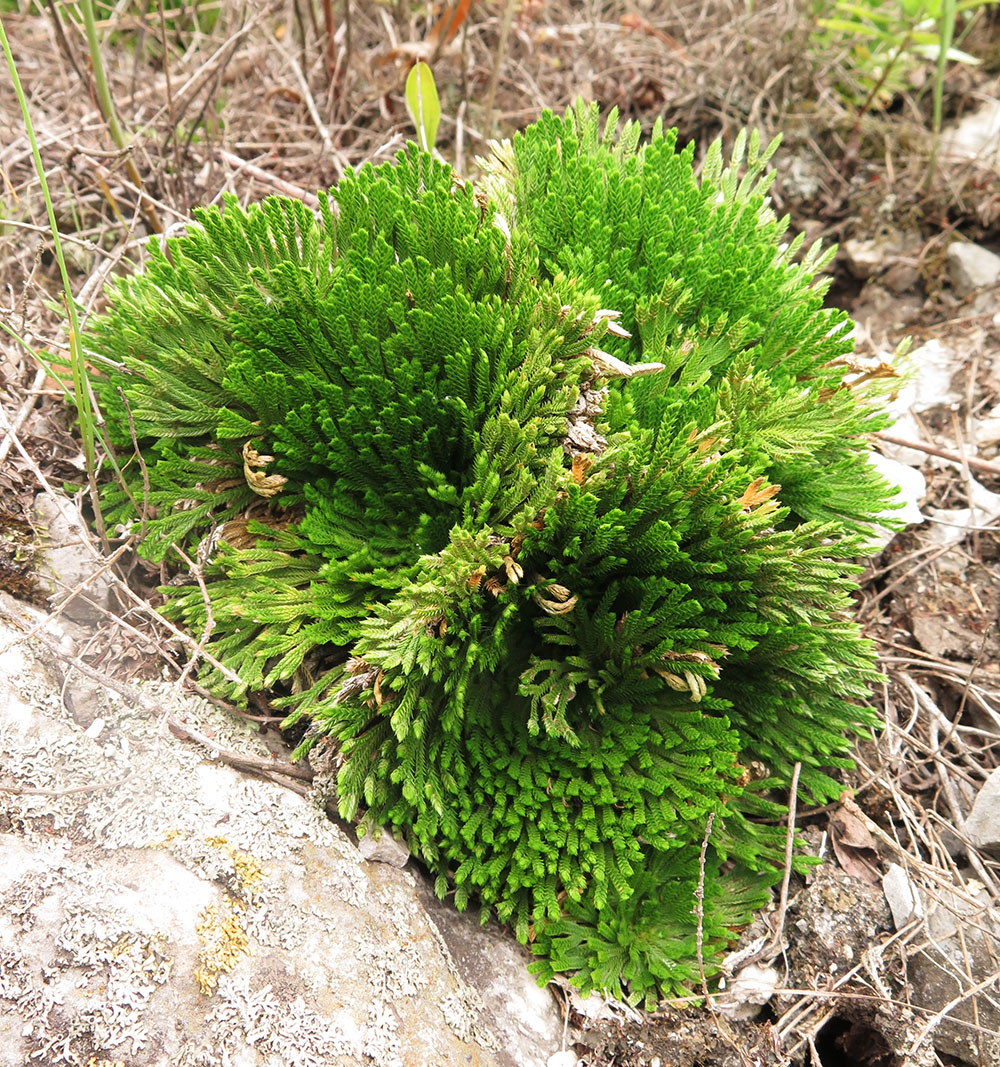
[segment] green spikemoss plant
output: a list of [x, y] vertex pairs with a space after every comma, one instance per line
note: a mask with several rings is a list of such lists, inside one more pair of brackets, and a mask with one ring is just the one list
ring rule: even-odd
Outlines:
[[[141, 553], [159, 561], [177, 545], [201, 559], [214, 624], [209, 649], [243, 684], [208, 669], [206, 681], [229, 699], [268, 689], [309, 732], [338, 746], [341, 815], [400, 832], [436, 876], [438, 893], [509, 922], [534, 953], [540, 979], [568, 970], [577, 984], [648, 1004], [698, 987], [781, 873], [784, 838], [775, 797], [801, 762], [800, 796], [815, 803], [837, 796], [831, 769], [849, 765], [847, 736], [876, 722], [864, 703], [875, 675], [872, 650], [851, 619], [858, 555], [891, 494], [867, 461], [869, 435], [886, 417], [851, 378], [849, 319], [823, 306], [822, 257], [780, 242], [785, 228], [768, 207], [767, 152], [741, 138], [728, 166], [716, 145], [697, 179], [691, 152], [658, 126], [641, 147], [638, 130], [579, 104], [562, 118], [549, 114], [498, 150], [478, 188], [413, 146], [389, 165], [349, 172], [314, 214], [287, 198], [202, 212], [184, 235], [151, 247], [145, 270], [112, 286], [110, 309], [86, 335], [105, 419], [124, 457], [137, 441], [144, 459], [104, 492], [108, 518], [146, 527]], [[168, 587], [166, 612], [202, 633], [207, 607], [199, 585]]]

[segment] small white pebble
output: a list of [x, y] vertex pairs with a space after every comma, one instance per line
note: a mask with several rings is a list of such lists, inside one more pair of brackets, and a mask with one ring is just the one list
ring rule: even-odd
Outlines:
[[106, 724], [103, 718], [97, 717], [84, 732], [84, 736], [90, 739], [96, 739], [103, 731]]
[[569, 1050], [565, 1050], [552, 1054], [547, 1061], [547, 1067], [576, 1067], [578, 1061], [575, 1053]]

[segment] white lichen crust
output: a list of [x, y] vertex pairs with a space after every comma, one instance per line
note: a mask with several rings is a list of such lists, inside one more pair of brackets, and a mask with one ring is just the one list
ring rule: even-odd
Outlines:
[[[224, 765], [203, 748], [173, 736], [155, 716], [71, 672], [65, 682], [72, 699], [64, 704], [43, 648], [28, 646], [0, 614], [0, 784], [6, 817], [0, 833], [0, 1017], [0, 1063], [82, 1066], [104, 1062], [181, 1067], [394, 1064], [494, 1064], [498, 1043], [482, 1013], [482, 1002], [465, 983], [413, 890], [413, 876], [404, 870], [364, 862], [354, 843], [309, 801], [273, 782], [252, 779]], [[261, 757], [268, 749], [253, 731], [212, 706], [162, 683], [142, 688], [148, 700], [228, 748]], [[85, 726], [67, 707], [91, 709]]]

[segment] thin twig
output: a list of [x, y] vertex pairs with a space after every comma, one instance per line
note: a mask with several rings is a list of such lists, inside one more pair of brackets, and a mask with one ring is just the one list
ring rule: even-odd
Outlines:
[[[903, 447], [914, 449], [962, 465], [964, 459], [960, 453], [943, 449], [927, 444], [897, 437], [893, 435], [880, 432], [873, 435], [877, 440]], [[1000, 463], [980, 459], [976, 457], [966, 457], [964, 461], [971, 468], [987, 473], [1000, 475]]]
[[335, 29], [332, 0], [322, 0], [322, 5], [324, 20], [324, 56], [328, 79], [332, 92], [334, 89], [334, 79], [337, 65], [336, 54]]
[[164, 0], [157, 0], [163, 58], [162, 59], [165, 83], [169, 132], [168, 136], [172, 146], [175, 166], [175, 178], [183, 205], [186, 213], [190, 211], [188, 196], [177, 133], [177, 123], [174, 116], [174, 107], [169, 49], [164, 8]]
[[515, 5], [514, 0], [507, 0], [503, 16], [496, 52], [484, 103], [482, 129], [484, 138], [488, 141], [491, 135], [492, 118], [496, 93], [499, 81], [501, 66], [503, 61], [514, 13]]
[[45, 0], [47, 5], [60, 47], [82, 84], [88, 83], [86, 79], [72, 47], [67, 37], [55, 0]]
[[104, 67], [91, 0], [81, 0], [81, 9], [89, 47], [92, 70], [99, 108], [107, 125], [108, 131], [113, 141], [122, 151], [126, 169], [139, 192], [141, 207], [151, 231], [161, 234], [163, 227], [152, 201], [145, 192], [144, 184], [132, 157], [131, 149], [120, 123]]
[[[66, 499], [55, 491], [38, 465], [16, 437], [11, 437], [14, 445], [45, 492], [49, 495], [68, 522], [77, 528], [81, 535], [81, 540], [99, 568], [98, 574], [107, 571], [123, 550], [131, 545], [131, 540], [124, 545], [109, 559], [100, 554], [90, 540], [90, 533], [78, 510], [70, 505]], [[197, 643], [190, 635], [179, 629], [160, 615], [125, 582], [114, 575], [116, 590], [153, 621], [166, 629], [176, 638], [188, 646], [197, 647]], [[201, 655], [227, 679], [242, 686], [242, 678], [202, 649]], [[0, 403], [0, 427], [9, 426], [1, 404]], [[121, 617], [113, 616], [120, 625], [128, 626]], [[97, 577], [96, 573], [83, 582], [84, 586]], [[65, 603], [79, 591], [77, 589]]]
[[0, 793], [19, 796], [35, 796], [55, 798], [92, 792], [103, 789], [110, 790], [116, 788], [127, 780], [133, 772], [129, 771], [126, 775], [109, 782], [101, 782], [60, 789], [51, 789], [0, 785]]
[[175, 689], [179, 692], [183, 687], [199, 659], [203, 655], [208, 642], [215, 627], [215, 622], [212, 610], [211, 601], [204, 578], [202, 566], [192, 560], [178, 545], [174, 543], [173, 547], [188, 567], [190, 572], [194, 576], [202, 595], [206, 614], [206, 620], [204, 629], [198, 644], [192, 652], [187, 663], [175, 684]]
[[216, 148], [216, 154], [222, 161], [248, 174], [255, 179], [267, 184], [283, 194], [300, 200], [311, 208], [318, 209], [320, 205], [319, 198], [314, 194], [275, 175], [251, 162], [244, 159], [222, 148]]
[[712, 811], [708, 816], [705, 833], [700, 851], [698, 884], [695, 893], [697, 925], [696, 946], [702, 992], [706, 998], [706, 1003], [710, 1003], [704, 961], [704, 904], [707, 851], [716, 813]]
[[883, 843], [896, 855], [901, 858], [903, 865], [915, 868], [935, 884], [945, 889], [957, 899], [976, 908], [981, 908], [981, 901], [977, 900], [942, 870], [915, 857], [866, 815], [849, 794], [845, 793], [841, 799], [842, 807], [861, 821], [867, 831]]
[[4, 430], [4, 435], [0, 445], [0, 466], [4, 462], [16, 435], [28, 417], [38, 400], [38, 393], [47, 376], [44, 368], [40, 368], [37, 372], [26, 397], [14, 418]]
[[[910, 1054], [915, 1057], [920, 1047], [941, 1021], [950, 1016], [954, 1009], [994, 985], [1000, 977], [1000, 971], [995, 971], [973, 986], [957, 995], [928, 1020], [911, 1045]], [[953, 1017], [948, 1022], [952, 1024], [960, 1021]]]
[[[218, 70], [226, 67], [242, 40], [262, 21], [270, 17], [277, 5], [270, 4], [255, 13], [254, 17], [242, 25], [209, 56], [187, 79], [184, 83], [173, 95], [173, 106], [175, 110], [175, 122], [179, 124], [198, 93], [217, 74]], [[150, 126], [162, 120], [167, 113], [167, 106], [163, 105], [151, 118]]]
[[335, 169], [338, 179], [343, 175], [347, 162], [340, 152], [336, 149], [329, 131], [322, 119], [310, 87], [301, 67], [293, 54], [279, 42], [279, 46], [299, 86], [305, 104], [314, 125], [322, 141], [326, 159], [332, 164]]
[[336, 77], [335, 89], [331, 103], [337, 107], [337, 119], [343, 113], [346, 100], [345, 86], [349, 86], [353, 49], [353, 28], [351, 6], [351, 0], [343, 0], [344, 43], [341, 53], [338, 57], [338, 71]]
[[903, 583], [947, 553], [955, 550], [957, 546], [953, 544], [938, 546], [934, 552], [915, 566], [906, 571], [873, 597], [865, 602], [858, 614], [860, 619], [865, 617], [884, 599]]
[[[142, 544], [145, 539], [147, 527], [149, 503], [151, 490], [147, 466], [141, 449], [138, 442], [131, 407], [123, 388], [119, 385], [117, 390], [121, 398], [125, 409], [135, 456], [140, 467], [144, 489], [141, 513], [141, 525], [137, 540], [137, 544]], [[122, 485], [135, 505], [135, 500], [122, 479]]]

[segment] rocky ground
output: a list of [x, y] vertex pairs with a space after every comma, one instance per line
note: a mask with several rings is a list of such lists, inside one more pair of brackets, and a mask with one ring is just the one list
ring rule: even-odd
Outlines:
[[78, 624], [35, 611], [5, 597], [0, 604], [0, 735], [3, 739], [5, 805], [0, 843], [0, 997], [10, 1005], [0, 1029], [0, 1064], [122, 1062], [206, 1067], [234, 1062], [313, 1065], [369, 1063], [520, 1064], [542, 1067], [560, 1045], [564, 1022], [551, 997], [526, 974], [523, 950], [497, 931], [441, 920], [442, 907], [420, 890], [420, 875], [403, 869], [409, 856], [383, 842], [365, 858], [354, 836], [325, 816], [322, 774], [308, 797], [299, 771], [281, 760], [255, 728], [172, 683], [143, 681], [110, 687], [96, 672], [84, 673], [73, 662], [87, 635]]
[[986, 11], [961, 44], [984, 62], [951, 67], [945, 91], [946, 128], [932, 173], [928, 63], [908, 65], [906, 76], [866, 102], [847, 51], [816, 50], [808, 7], [791, 2], [625, 3], [479, 3], [453, 38], [434, 27], [442, 5], [351, 3], [328, 50], [319, 5], [260, 3], [166, 13], [119, 3], [101, 22], [113, 93], [133, 147], [117, 151], [95, 104], [85, 41], [69, 5], [0, 4], [31, 107], [76, 296], [85, 315], [100, 306], [102, 281], [133, 263], [148, 232], [169, 228], [228, 189], [249, 200], [275, 191], [308, 197], [353, 162], [389, 157], [411, 133], [400, 86], [414, 54], [433, 59], [444, 108], [439, 148], [465, 173], [485, 147], [485, 131], [507, 132], [581, 93], [648, 123], [662, 114], [700, 149], [748, 124], [783, 134], [774, 201], [808, 237], [841, 242], [830, 297], [855, 315], [860, 373], [888, 362], [902, 370], [894, 428], [875, 442], [883, 469], [903, 488], [910, 525], [869, 562], [857, 610], [879, 647], [887, 680], [877, 698], [888, 728], [860, 746], [840, 804], [796, 813], [804, 848], [825, 859], [807, 878], [796, 877], [733, 949], [726, 987], [708, 1004], [664, 1004], [655, 1014], [533, 983], [514, 939], [437, 903], [417, 865], [385, 841], [366, 859], [349, 829], [328, 819], [329, 767], [296, 768], [266, 706], [239, 713], [200, 698], [189, 658], [198, 641], [157, 621], [155, 588], [166, 576], [91, 534], [84, 496], [63, 489], [82, 480], [82, 455], [65, 405], [37, 357], [65, 350], [63, 298], [28, 140], [10, 85], [0, 78], [0, 725], [0, 1065], [474, 1063], [588, 1067], [992, 1064], [1000, 1061], [1000, 666], [1000, 107], [996, 104], [1000, 19]]

